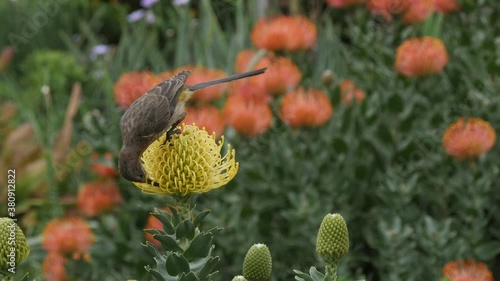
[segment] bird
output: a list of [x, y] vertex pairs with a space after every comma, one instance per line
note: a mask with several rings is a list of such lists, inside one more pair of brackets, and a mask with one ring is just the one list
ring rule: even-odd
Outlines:
[[267, 68], [260, 69], [237, 74], [223, 78], [192, 85], [185, 84], [190, 74], [190, 70], [184, 70], [167, 80], [161, 82], [148, 91], [142, 96], [133, 102], [123, 115], [120, 122], [120, 126], [122, 139], [122, 146], [119, 153], [119, 161], [118, 165], [119, 171], [123, 178], [132, 182], [145, 183], [156, 185], [156, 183], [147, 178], [141, 162], [141, 156], [148, 146], [164, 134], [166, 134], [166, 139], [165, 143], [175, 134], [181, 131], [176, 127], [183, 121], [187, 114], [185, 110], [185, 104], [196, 91], [215, 85], [253, 76], [263, 74]]

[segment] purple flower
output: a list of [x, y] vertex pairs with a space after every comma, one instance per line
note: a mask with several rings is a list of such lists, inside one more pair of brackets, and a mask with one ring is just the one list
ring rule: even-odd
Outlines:
[[140, 5], [145, 8], [149, 8], [151, 7], [159, 1], [157, 0], [141, 0], [141, 4]]
[[173, 0], [174, 4], [174, 5], [179, 6], [187, 4], [191, 1], [189, 0]]
[[110, 52], [111, 49], [110, 46], [102, 44], [98, 45], [95, 45], [92, 49], [90, 54], [90, 58], [93, 60], [94, 60], [100, 55], [104, 55]]
[[135, 11], [134, 11], [130, 13], [127, 17], [128, 21], [132, 23], [140, 20], [144, 17], [145, 13], [145, 11], [144, 9], [140, 9]]
[[148, 24], [150, 24], [154, 23], [156, 18], [155, 19], [155, 15], [150, 11], [147, 11], [145, 15], [145, 19]]

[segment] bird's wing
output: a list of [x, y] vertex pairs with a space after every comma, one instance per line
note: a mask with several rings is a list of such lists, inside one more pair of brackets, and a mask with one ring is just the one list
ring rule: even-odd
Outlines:
[[158, 84], [147, 92], [146, 94], [152, 94], [165, 96], [170, 99], [175, 105], [178, 101], [178, 97], [182, 91], [182, 89], [190, 73], [190, 70], [184, 70], [169, 79], [162, 82]]
[[155, 138], [168, 129], [174, 111], [170, 99], [161, 95], [154, 95], [147, 94], [136, 100], [127, 110], [122, 117], [120, 125], [122, 133], [122, 137], [124, 142], [131, 138]]

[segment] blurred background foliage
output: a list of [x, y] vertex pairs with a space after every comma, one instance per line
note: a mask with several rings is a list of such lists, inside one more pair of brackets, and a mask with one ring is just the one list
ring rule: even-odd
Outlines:
[[[242, 50], [251, 46], [250, 29], [262, 14], [302, 13], [317, 24], [318, 42], [314, 49], [301, 53], [282, 53], [295, 61], [304, 76], [301, 85], [324, 89], [334, 104], [333, 118], [321, 128], [293, 129], [275, 117], [271, 130], [255, 138], [244, 138], [228, 128], [225, 137], [236, 149], [241, 171], [228, 186], [197, 198], [198, 207], [213, 209], [205, 224], [225, 228], [215, 239], [216, 253], [222, 258], [217, 280], [228, 280], [241, 272], [241, 265], [247, 249], [257, 242], [268, 244], [273, 258], [273, 280], [292, 280], [293, 268], [301, 270], [321, 265], [314, 251], [317, 230], [325, 213], [341, 213], [349, 228], [351, 248], [338, 273], [350, 279], [385, 280], [438, 280], [445, 262], [461, 258], [471, 258], [486, 262], [498, 279], [500, 275], [500, 149], [498, 145], [474, 162], [458, 161], [451, 158], [442, 150], [441, 139], [446, 128], [461, 116], [482, 117], [499, 130], [500, 21], [496, 20], [500, 7], [495, 1], [463, 1], [460, 11], [421, 25], [405, 25], [397, 20], [388, 23], [364, 9], [331, 9], [322, 1], [270, 1], [269, 10], [260, 10], [257, 1], [202, 0], [176, 6], [172, 1], [161, 1], [151, 8], [157, 18], [154, 23], [127, 21], [127, 15], [140, 6], [134, 1], [65, 1], [45, 0], [36, 2], [19, 0], [0, 2], [0, 47], [11, 45], [16, 49], [13, 61], [0, 77], [0, 102], [4, 105], [13, 100], [18, 110], [1, 120], [3, 168], [18, 168], [41, 159], [47, 165], [37, 176], [37, 185], [26, 180], [34, 170], [18, 174], [18, 212], [32, 248], [29, 260], [18, 268], [34, 277], [41, 276], [41, 266], [45, 253], [41, 246], [41, 231], [46, 223], [74, 205], [74, 197], [81, 185], [95, 177], [88, 169], [92, 152], [111, 152], [115, 157], [121, 145], [118, 123], [123, 111], [117, 107], [113, 98], [113, 84], [122, 73], [135, 70], [166, 71], [188, 64], [199, 64], [233, 73], [235, 57]], [[73, 263], [67, 271], [79, 280], [147, 280], [144, 266], [152, 261], [140, 243], [144, 241], [143, 229], [150, 210], [167, 205], [169, 199], [145, 196], [129, 182], [119, 178], [118, 182], [125, 203], [110, 213], [89, 220], [97, 242], [91, 250], [92, 261]], [[405, 78], [394, 71], [395, 50], [406, 38], [431, 34], [441, 37], [451, 58], [443, 74], [416, 79]], [[74, 82], [82, 83], [81, 103], [73, 119], [72, 140], [67, 148], [71, 161], [53, 165], [53, 153], [64, 121]], [[359, 106], [341, 107], [338, 85], [342, 79], [352, 79], [368, 96]], [[34, 128], [21, 139], [34, 141], [36, 147], [29, 153], [19, 146], [8, 153], [4, 146], [8, 135], [25, 122]], [[111, 46], [111, 52], [95, 58], [91, 57], [92, 48], [100, 43]], [[322, 85], [322, 73], [328, 69], [336, 73], [333, 85]], [[47, 21], [30, 26], [41, 9], [46, 11]], [[20, 163], [8, 159], [24, 151], [24, 160]], [[279, 98], [271, 105], [277, 117]], [[50, 89], [50, 100], [44, 93], [44, 85]], [[57, 176], [62, 168], [65, 172], [64, 178]]]

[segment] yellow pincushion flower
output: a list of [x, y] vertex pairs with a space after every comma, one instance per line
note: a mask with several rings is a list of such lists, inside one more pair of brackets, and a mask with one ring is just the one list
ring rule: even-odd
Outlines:
[[181, 134], [176, 134], [172, 136], [171, 140], [165, 143], [165, 134], [150, 145], [144, 152], [141, 158], [142, 164], [148, 178], [154, 182], [154, 185], [134, 182], [137, 187], [141, 188], [144, 193], [157, 194], [177, 195], [184, 196], [194, 193], [203, 193], [220, 187], [228, 183], [237, 173], [239, 166], [235, 159], [235, 150], [228, 145], [227, 153], [221, 157], [221, 151], [224, 139], [223, 135], [218, 143], [215, 140], [215, 134], [209, 135], [206, 131], [191, 125], [184, 125]]

